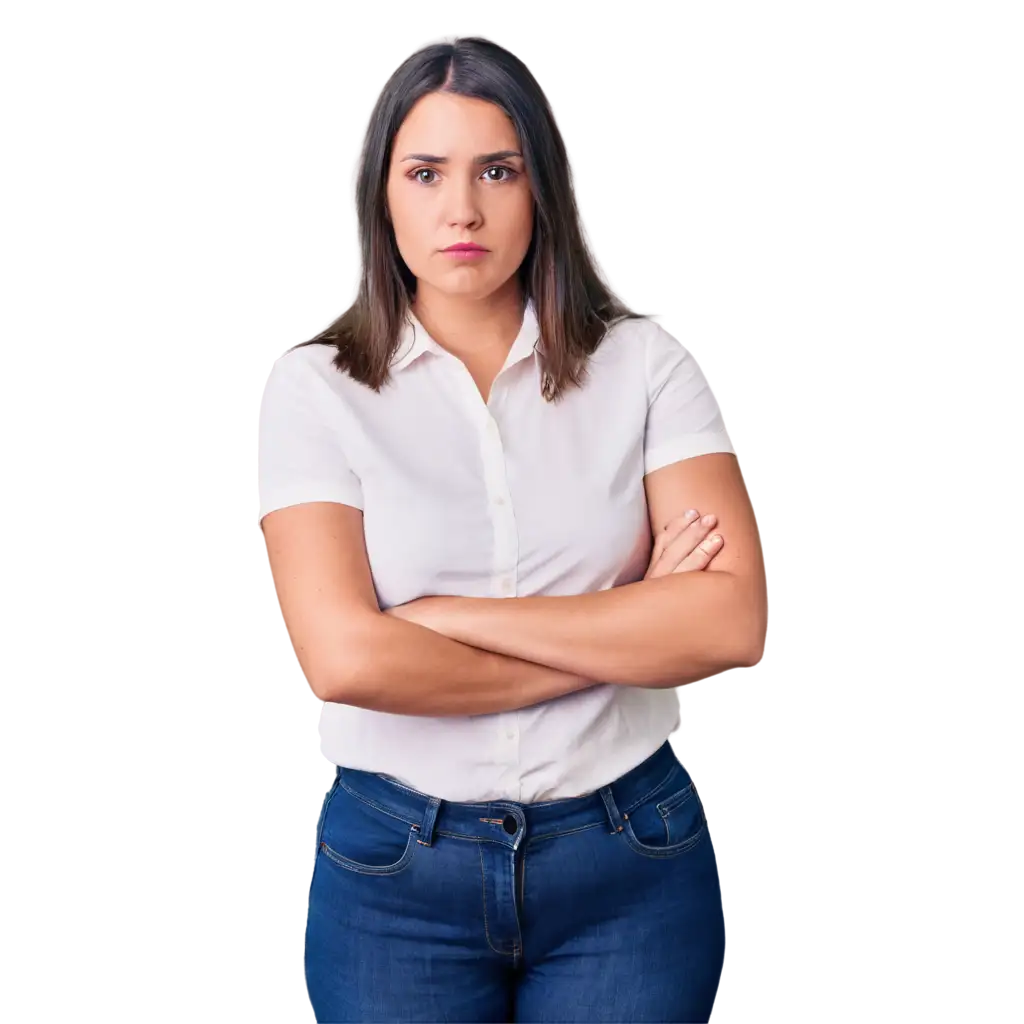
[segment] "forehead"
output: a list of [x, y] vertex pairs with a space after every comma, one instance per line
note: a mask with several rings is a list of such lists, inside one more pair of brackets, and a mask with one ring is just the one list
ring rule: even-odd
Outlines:
[[419, 99], [410, 110], [395, 136], [393, 152], [400, 161], [407, 152], [421, 151], [456, 159], [470, 159], [479, 152], [509, 148], [518, 148], [517, 134], [510, 120], [502, 109], [488, 101], [446, 93], [431, 93]]

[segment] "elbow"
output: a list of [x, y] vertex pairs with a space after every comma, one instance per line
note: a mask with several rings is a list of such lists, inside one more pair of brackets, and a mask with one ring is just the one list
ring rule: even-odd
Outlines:
[[729, 633], [721, 633], [712, 644], [704, 647], [698, 655], [691, 647], [682, 655], [681, 663], [674, 666], [670, 675], [655, 682], [638, 682], [630, 681], [628, 685], [661, 686], [678, 686], [737, 668], [751, 667], [760, 661], [763, 651], [763, 645], [754, 643], [747, 634], [734, 630]]
[[325, 702], [347, 704], [354, 703], [354, 697], [363, 689], [369, 652], [377, 645], [376, 630], [383, 617], [379, 612], [370, 617], [351, 617], [342, 631], [334, 631], [319, 645], [319, 656], [313, 659], [314, 663], [306, 674], [310, 686], [317, 698]]
[[747, 668], [752, 668], [758, 664], [764, 655], [765, 643], [765, 610], [763, 602], [758, 602], [756, 609], [745, 615], [745, 629], [741, 630], [738, 640], [740, 664]]
[[719, 671], [727, 669], [752, 667], [760, 662], [763, 652], [763, 644], [758, 642], [748, 634], [738, 634], [733, 635], [732, 642], [727, 653], [721, 658]]
[[315, 667], [311, 667], [306, 673], [307, 680], [312, 691], [319, 700], [330, 703], [351, 703], [359, 673], [355, 658], [350, 654], [347, 658], [341, 659], [326, 659]]
[[348, 689], [337, 676], [324, 673], [318, 673], [307, 678], [311, 688], [318, 700], [325, 702], [344, 703], [344, 694]]
[[759, 663], [763, 655], [767, 629], [767, 602], [763, 586], [757, 595], [750, 597], [744, 602], [742, 610], [737, 619], [741, 626], [739, 632], [741, 636], [739, 643], [739, 664], [744, 667], [751, 667]]
[[762, 616], [758, 621], [756, 628], [745, 630], [744, 641], [741, 647], [741, 660], [740, 664], [744, 667], [752, 667], [760, 662], [763, 656], [766, 634], [766, 619]]
[[312, 674], [308, 678], [311, 688], [318, 699], [325, 702], [346, 704], [353, 703], [353, 697], [357, 690], [357, 683], [361, 674], [355, 658], [350, 658], [336, 662]]

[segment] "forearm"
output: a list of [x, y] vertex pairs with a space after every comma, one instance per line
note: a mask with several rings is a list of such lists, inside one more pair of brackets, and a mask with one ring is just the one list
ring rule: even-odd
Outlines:
[[727, 572], [688, 572], [663, 576], [604, 590], [571, 596], [535, 596], [519, 598], [455, 598], [437, 608], [437, 627], [445, 636], [483, 649], [545, 665], [587, 678], [613, 681], [619, 684], [651, 687], [676, 686], [749, 663], [748, 616], [739, 579]]
[[382, 613], [368, 619], [357, 648], [364, 653], [338, 681], [328, 697], [329, 701], [397, 714], [432, 716], [464, 716], [500, 712], [522, 708], [594, 685], [594, 680], [548, 666], [467, 645], [418, 624], [394, 618]]

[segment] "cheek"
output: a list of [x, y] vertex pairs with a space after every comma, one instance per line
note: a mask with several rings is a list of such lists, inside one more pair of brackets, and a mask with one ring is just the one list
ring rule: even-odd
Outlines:
[[417, 217], [415, 211], [392, 208], [392, 225], [397, 246], [403, 259], [413, 272], [422, 268], [430, 252], [429, 232]]
[[525, 200], [524, 200], [520, 219], [522, 247], [524, 254], [531, 243], [533, 235], [534, 219], [534, 203], [531, 195], [528, 192]]
[[520, 260], [528, 248], [532, 237], [533, 223], [533, 209], [532, 196], [527, 192], [525, 197], [517, 197], [517, 201], [508, 205], [502, 212], [503, 225], [504, 229], [502, 233], [505, 240], [510, 257], [514, 254]]

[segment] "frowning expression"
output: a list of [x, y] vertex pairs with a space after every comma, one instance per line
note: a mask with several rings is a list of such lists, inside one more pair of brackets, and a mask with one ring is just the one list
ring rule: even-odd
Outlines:
[[[518, 137], [510, 120], [500, 108], [487, 101], [441, 92], [424, 95], [411, 109], [393, 141], [387, 184], [387, 203], [400, 255], [416, 278], [443, 292], [474, 298], [485, 297], [507, 281], [521, 265], [532, 237], [533, 199]], [[445, 251], [449, 246], [469, 242], [482, 247], [486, 251], [465, 255]]]

